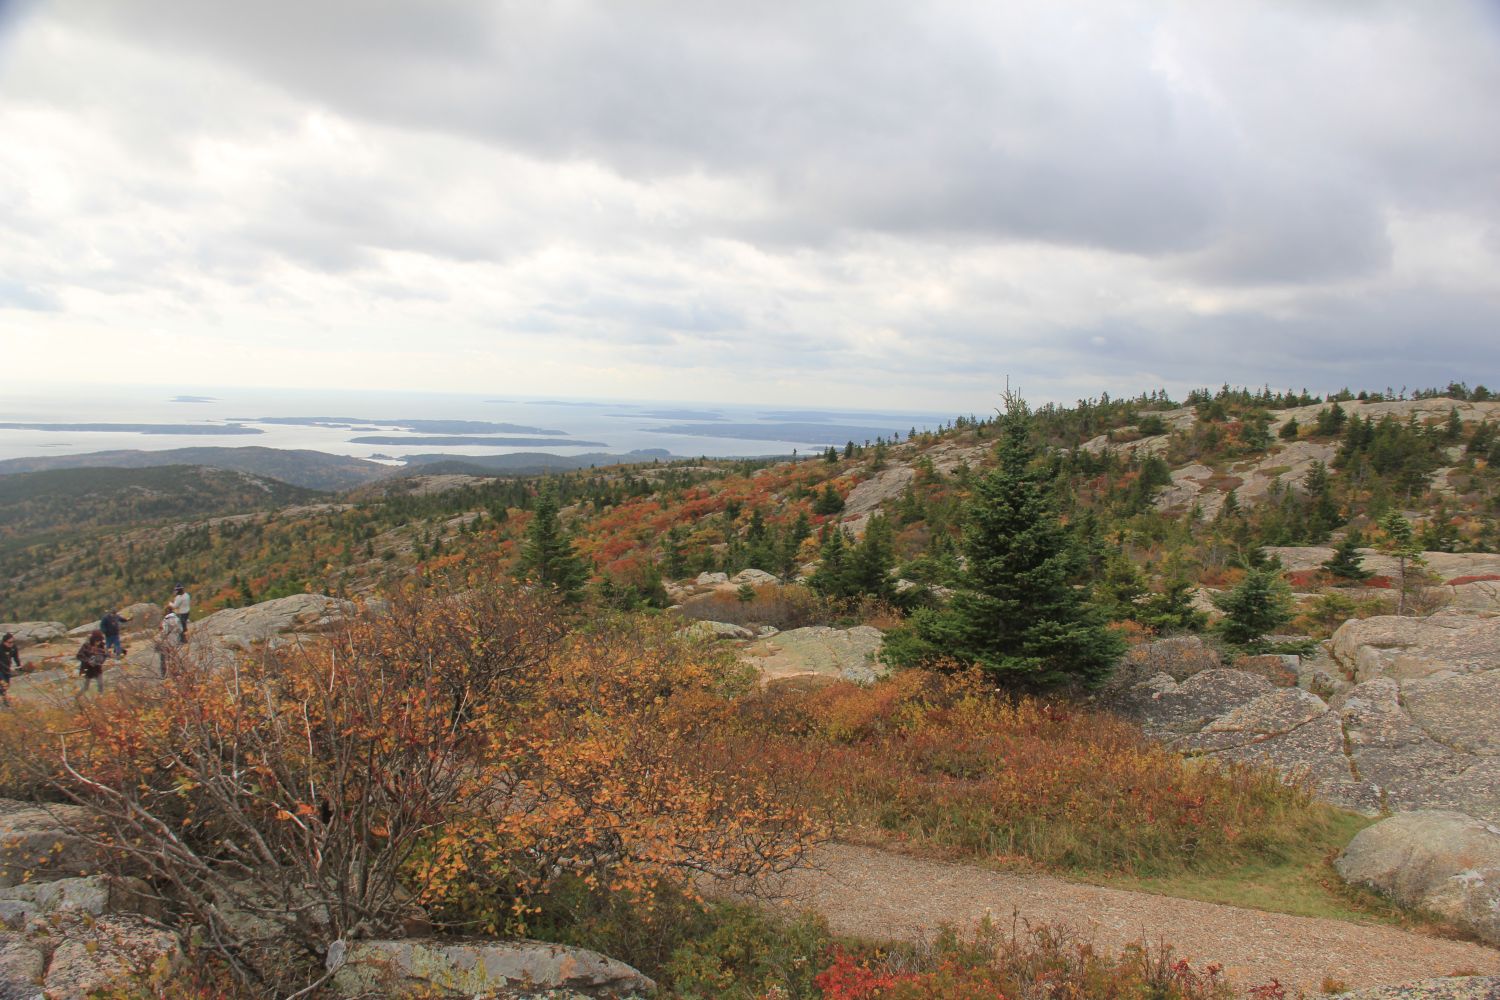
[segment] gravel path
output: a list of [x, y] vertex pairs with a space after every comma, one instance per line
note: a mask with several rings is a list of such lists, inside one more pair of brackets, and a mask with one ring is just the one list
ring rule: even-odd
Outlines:
[[791, 900], [825, 915], [836, 933], [875, 938], [908, 939], [934, 931], [940, 924], [968, 925], [988, 914], [1005, 926], [1015, 913], [1029, 923], [1068, 925], [1103, 949], [1116, 950], [1133, 941], [1166, 942], [1197, 967], [1217, 961], [1235, 984], [1245, 989], [1277, 979], [1284, 985], [1319, 994], [1324, 977], [1343, 981], [1349, 989], [1408, 982], [1458, 972], [1500, 974], [1500, 951], [1477, 944], [1426, 936], [1391, 927], [1288, 915], [1070, 882], [1047, 875], [995, 872], [966, 865], [936, 862], [845, 843], [822, 846], [814, 858], [815, 868], [790, 875], [784, 888]]

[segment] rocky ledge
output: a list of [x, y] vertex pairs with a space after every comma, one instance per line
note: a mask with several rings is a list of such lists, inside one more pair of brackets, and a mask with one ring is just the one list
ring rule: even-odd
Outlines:
[[1368, 813], [1446, 808], [1500, 824], [1500, 730], [1495, 726], [1500, 704], [1500, 616], [1452, 612], [1421, 619], [1384, 616], [1348, 622], [1333, 635], [1326, 669], [1299, 669], [1305, 684], [1320, 672], [1336, 675], [1322, 695], [1298, 688], [1277, 687], [1261, 667], [1254, 671], [1210, 667], [1211, 660], [1177, 650], [1171, 655], [1136, 654], [1136, 659], [1163, 665], [1148, 676], [1139, 664], [1126, 673], [1106, 701], [1166, 743], [1186, 753], [1219, 759], [1269, 763], [1288, 775], [1306, 779], [1318, 794], [1337, 804]]

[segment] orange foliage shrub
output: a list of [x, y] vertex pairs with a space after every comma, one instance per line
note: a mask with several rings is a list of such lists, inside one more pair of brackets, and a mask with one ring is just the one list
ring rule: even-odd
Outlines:
[[844, 822], [879, 836], [892, 836], [1000, 859], [1024, 858], [1054, 867], [1143, 872], [1226, 862], [1293, 843], [1309, 823], [1322, 821], [1325, 813], [1302, 790], [1285, 786], [1272, 771], [1189, 762], [1143, 737], [1137, 727], [1107, 714], [1031, 700], [1004, 701], [976, 675], [955, 676], [906, 670], [867, 688], [840, 683], [807, 695], [769, 691], [749, 711], [750, 725], [761, 732], [767, 754], [805, 771], [828, 807]]
[[740, 686], [718, 659], [670, 638], [668, 622], [620, 627], [604, 621], [572, 632], [542, 596], [482, 588], [452, 596], [419, 591], [395, 599], [388, 614], [362, 616], [319, 643], [216, 664], [189, 660], [161, 687], [132, 684], [84, 706], [56, 737], [34, 734], [38, 768], [61, 765], [55, 786], [103, 818], [121, 862], [168, 888], [180, 915], [205, 928], [206, 940], [246, 983], [282, 990], [314, 984], [331, 941], [398, 934], [409, 921], [434, 919], [494, 930], [522, 930], [533, 900], [560, 877], [647, 893], [655, 882], [681, 875], [747, 882], [798, 863], [815, 830], [786, 776], [745, 747], [736, 728], [723, 724]]

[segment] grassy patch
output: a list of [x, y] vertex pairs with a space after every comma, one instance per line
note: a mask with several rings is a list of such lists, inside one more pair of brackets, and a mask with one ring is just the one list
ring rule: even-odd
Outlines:
[[1329, 809], [1324, 823], [1304, 825], [1305, 840], [1283, 846], [1277, 855], [1245, 860], [1212, 870], [1183, 870], [1150, 875], [1102, 875], [1096, 871], [1071, 871], [1078, 879], [1101, 885], [1281, 913], [1358, 922], [1387, 924], [1448, 934], [1453, 930], [1425, 916], [1404, 910], [1379, 895], [1343, 884], [1332, 866], [1332, 860], [1355, 835], [1377, 819]]

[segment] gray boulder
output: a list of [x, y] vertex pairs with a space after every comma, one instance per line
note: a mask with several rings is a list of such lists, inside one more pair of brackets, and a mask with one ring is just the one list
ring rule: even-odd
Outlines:
[[1398, 814], [1360, 831], [1334, 864], [1345, 881], [1379, 891], [1402, 904], [1436, 913], [1492, 944], [1500, 943], [1500, 829], [1462, 813], [1447, 811], [1418, 811]]
[[1140, 722], [1150, 734], [1172, 736], [1196, 733], [1213, 720], [1274, 690], [1270, 682], [1261, 677], [1239, 671], [1224, 669], [1211, 669], [1196, 673], [1179, 683], [1167, 674], [1159, 674], [1127, 690], [1113, 700], [1115, 709]]
[[31, 621], [27, 622], [9, 623], [0, 624], [0, 635], [7, 633], [13, 634], [18, 646], [22, 648], [29, 646], [63, 639], [68, 633], [67, 627], [62, 622], [40, 621]]
[[750, 585], [751, 587], [778, 584], [780, 580], [777, 576], [761, 570], [752, 568], [741, 571], [730, 578], [728, 582], [737, 586]]
[[584, 996], [615, 996], [650, 993], [656, 983], [626, 964], [589, 950], [531, 941], [486, 941], [452, 942], [434, 939], [406, 939], [382, 941], [362, 941], [330, 951], [330, 963], [343, 959], [331, 983], [336, 993], [347, 996], [404, 994], [416, 990], [436, 991], [438, 995], [488, 995], [504, 990], [509, 995], [539, 994], [554, 990], [569, 990]]
[[731, 623], [715, 621], [698, 621], [679, 630], [685, 635], [713, 640], [749, 640], [756, 637], [756, 633], [745, 627]]
[[355, 612], [354, 603], [318, 594], [300, 594], [271, 600], [242, 608], [228, 609], [214, 613], [190, 624], [189, 637], [192, 643], [208, 637], [230, 645], [247, 648], [250, 644], [288, 633], [315, 633], [333, 627]]
[[727, 574], [720, 572], [702, 572], [693, 580], [695, 587], [713, 587], [728, 584], [729, 580]]

